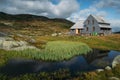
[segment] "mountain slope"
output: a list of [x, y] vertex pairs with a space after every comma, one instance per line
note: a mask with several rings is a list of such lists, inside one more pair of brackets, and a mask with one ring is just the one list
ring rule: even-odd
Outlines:
[[65, 19], [58, 19], [60, 18], [51, 19], [43, 16], [39, 16], [28, 14], [18, 14], [16, 15], [8, 14], [1, 12], [0, 13], [0, 31], [12, 34], [16, 34], [17, 32], [17, 34], [32, 35], [50, 35], [56, 32], [65, 33], [69, 31], [69, 29], [74, 23]]

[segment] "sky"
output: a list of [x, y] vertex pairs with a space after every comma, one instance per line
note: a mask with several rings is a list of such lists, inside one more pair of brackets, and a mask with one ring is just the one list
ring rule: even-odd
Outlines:
[[112, 30], [115, 31], [120, 31], [120, 0], [0, 0], [0, 12], [3, 12], [11, 14], [32, 14], [36, 15], [45, 16], [51, 18], [64, 18], [74, 22], [77, 22], [79, 20], [84, 20], [91, 14], [101, 16], [105, 18], [106, 20], [107, 21], [111, 23]]

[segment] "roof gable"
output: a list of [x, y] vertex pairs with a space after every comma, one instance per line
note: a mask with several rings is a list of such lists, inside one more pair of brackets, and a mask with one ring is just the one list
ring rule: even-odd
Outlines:
[[74, 24], [70, 29], [83, 29], [84, 27], [84, 21], [82, 20], [80, 20]]
[[91, 15], [92, 17], [96, 19], [98, 23], [108, 23], [108, 21], [106, 21], [103, 17], [94, 15]]

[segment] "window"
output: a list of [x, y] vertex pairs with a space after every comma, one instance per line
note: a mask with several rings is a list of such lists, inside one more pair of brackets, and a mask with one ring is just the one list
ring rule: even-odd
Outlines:
[[93, 31], [95, 31], [95, 27], [93, 25]]
[[94, 24], [94, 20], [92, 20], [92, 24]]
[[86, 31], [88, 31], [88, 27], [86, 27]]

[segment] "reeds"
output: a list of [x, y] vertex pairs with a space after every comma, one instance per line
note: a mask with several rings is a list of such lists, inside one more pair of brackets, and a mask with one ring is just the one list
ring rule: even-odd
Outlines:
[[76, 55], [85, 54], [89, 52], [91, 50], [86, 44], [78, 42], [64, 41], [50, 41], [52, 42], [48, 42], [45, 47], [45, 49], [38, 50], [36, 49], [28, 49], [20, 51], [10, 51], [0, 50], [0, 55], [1, 55], [5, 56], [3, 57], [8, 59], [13, 58], [19, 57], [26, 58], [34, 59], [41, 60], [39, 59], [43, 60], [47, 60], [52, 61], [50, 60], [55, 61], [66, 60], [71, 58]]

